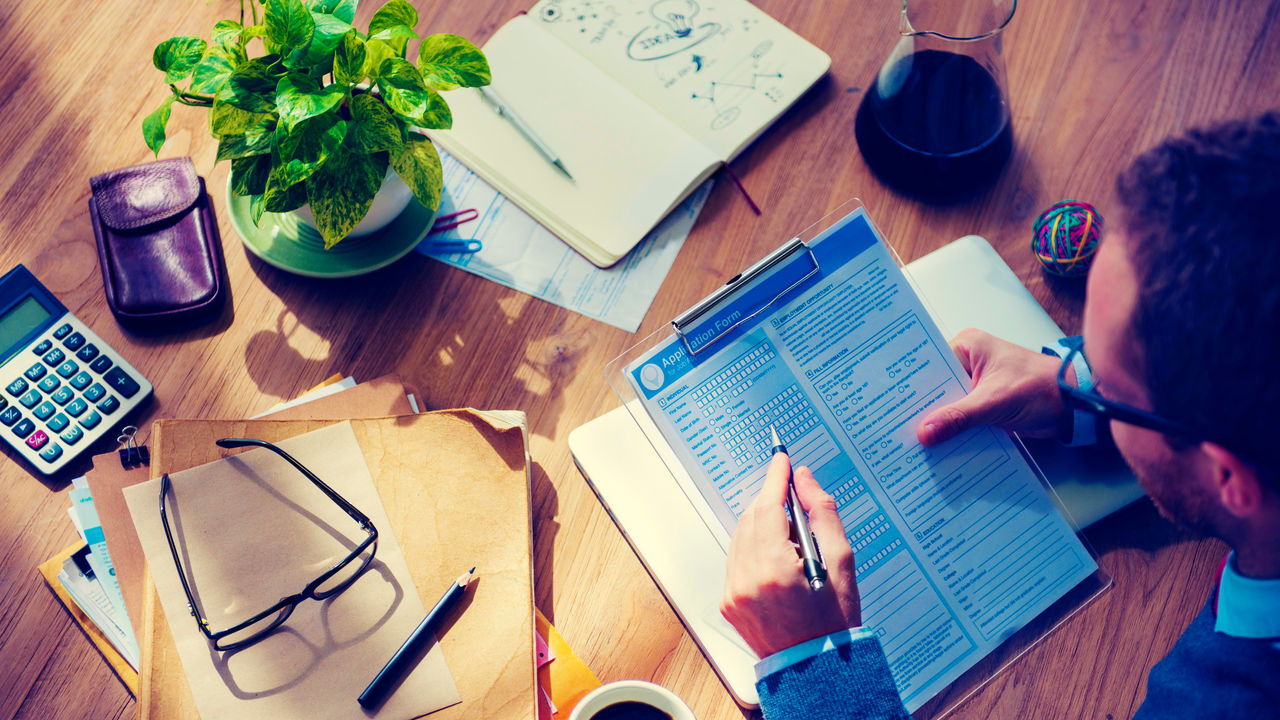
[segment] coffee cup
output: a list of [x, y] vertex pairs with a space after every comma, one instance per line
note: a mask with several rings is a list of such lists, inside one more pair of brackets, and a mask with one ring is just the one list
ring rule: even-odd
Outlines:
[[653, 683], [636, 680], [624, 680], [605, 684], [587, 694], [574, 707], [568, 720], [695, 720], [693, 713], [681, 699], [669, 690]]

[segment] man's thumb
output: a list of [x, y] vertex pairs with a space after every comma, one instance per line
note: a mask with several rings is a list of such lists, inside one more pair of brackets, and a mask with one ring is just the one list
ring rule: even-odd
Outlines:
[[955, 402], [937, 409], [925, 416], [917, 428], [917, 436], [922, 445], [929, 446], [941, 443], [975, 426], [989, 424], [992, 407], [989, 400], [979, 390]]

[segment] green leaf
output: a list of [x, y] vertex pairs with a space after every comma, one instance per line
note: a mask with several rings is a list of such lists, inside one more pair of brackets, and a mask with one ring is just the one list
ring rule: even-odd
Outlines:
[[312, 15], [301, 0], [267, 0], [265, 7], [264, 22], [266, 29], [266, 40], [279, 51], [291, 50], [305, 46], [311, 38], [315, 25]]
[[265, 190], [268, 176], [272, 168], [271, 155], [264, 154], [250, 157], [236, 158], [231, 161], [231, 183], [232, 191], [235, 195], [244, 196], [261, 195]]
[[335, 50], [342, 42], [345, 35], [354, 28], [349, 23], [328, 14], [312, 12], [315, 28], [310, 41], [306, 46], [295, 51], [286, 59], [286, 65], [293, 69], [307, 69], [316, 66], [326, 66]]
[[364, 68], [367, 52], [365, 43], [354, 30], [343, 35], [341, 43], [336, 47], [333, 67], [334, 77], [337, 82], [354, 85], [362, 80], [366, 75]]
[[291, 186], [305, 180], [337, 150], [347, 135], [348, 123], [340, 120], [332, 113], [302, 121], [292, 130], [277, 128], [274, 137], [275, 142], [274, 155], [276, 162], [272, 174], [277, 177], [276, 182], [282, 186]]
[[216, 163], [229, 159], [236, 159], [265, 154], [271, 152], [274, 133], [273, 124], [269, 121], [263, 121], [243, 134], [227, 135], [220, 136], [217, 152]]
[[419, 126], [435, 129], [446, 129], [451, 127], [451, 113], [446, 102], [436, 91], [426, 86], [418, 70], [406, 60], [394, 57], [384, 61], [378, 72], [378, 84], [389, 107], [397, 114]]
[[253, 113], [234, 106], [225, 101], [215, 98], [214, 102], [209, 114], [210, 126], [211, 133], [216, 136], [245, 134], [265, 122], [275, 120], [276, 116], [271, 113]]
[[417, 200], [425, 207], [433, 212], [438, 208], [441, 198], [443, 178], [440, 157], [434, 146], [428, 138], [416, 132], [410, 132], [402, 150], [390, 152], [390, 162], [395, 171], [409, 186]]
[[276, 96], [278, 77], [272, 70], [276, 56], [264, 56], [243, 63], [236, 67], [216, 94], [215, 99], [252, 113], [269, 113], [276, 109]]
[[223, 85], [234, 71], [236, 58], [232, 51], [219, 46], [209, 46], [201, 62], [194, 68], [190, 90], [197, 93], [216, 93]]
[[221, 47], [228, 49], [235, 48], [240, 42], [241, 34], [245, 27], [238, 22], [233, 20], [225, 19], [217, 22], [212, 31], [211, 37], [214, 43]]
[[460, 87], [478, 87], [491, 83], [490, 67], [482, 51], [466, 39], [453, 34], [436, 34], [423, 39], [419, 49], [418, 69], [427, 84], [441, 91], [450, 90]]
[[371, 80], [376, 81], [380, 69], [385, 61], [398, 56], [395, 50], [386, 40], [365, 40], [366, 57], [362, 73]]
[[327, 112], [338, 106], [346, 95], [346, 87], [337, 83], [321, 87], [318, 81], [306, 75], [291, 73], [280, 80], [276, 90], [275, 103], [285, 126], [290, 130], [301, 121]]
[[352, 117], [349, 133], [352, 148], [366, 153], [372, 153], [385, 150], [394, 151], [399, 150], [405, 142], [399, 124], [386, 104], [371, 94], [361, 94], [354, 97], [350, 106]]
[[357, 5], [357, 0], [308, 0], [307, 5], [308, 9], [314, 12], [330, 14], [350, 24], [354, 21]]
[[157, 45], [153, 52], [153, 63], [155, 67], [165, 73], [164, 83], [175, 83], [189, 76], [203, 57], [207, 44], [200, 38], [187, 36], [171, 37]]
[[405, 0], [390, 0], [376, 11], [370, 22], [368, 34], [369, 39], [386, 40], [395, 50], [397, 55], [403, 56], [408, 40], [418, 38], [417, 34], [413, 29], [419, 19], [415, 7]]
[[328, 249], [348, 234], [366, 215], [376, 193], [383, 183], [389, 161], [386, 153], [366, 154], [350, 151], [344, 145], [306, 181], [306, 190], [317, 225]]
[[262, 196], [265, 209], [272, 212], [288, 212], [296, 209], [307, 203], [308, 198], [305, 183], [299, 183], [288, 185], [282, 184], [278, 168], [274, 168], [268, 178], [265, 190]]
[[259, 226], [261, 218], [265, 209], [265, 203], [263, 194], [258, 194], [250, 197], [250, 211], [252, 220], [255, 226]]
[[159, 107], [143, 119], [142, 128], [146, 144], [157, 156], [166, 139], [166, 126], [170, 116], [171, 108], [175, 96], [171, 94], [163, 100]]

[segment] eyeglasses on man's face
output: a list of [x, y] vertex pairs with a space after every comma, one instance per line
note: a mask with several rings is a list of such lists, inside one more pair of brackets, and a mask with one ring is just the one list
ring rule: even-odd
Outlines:
[[195, 598], [187, 579], [168, 519], [166, 503], [172, 485], [167, 473], [162, 477], [160, 489], [160, 514], [167, 539], [189, 607], [200, 629], [216, 650], [227, 651], [245, 648], [262, 640], [281, 626], [299, 603], [307, 599], [322, 600], [333, 597], [346, 589], [367, 570], [376, 552], [378, 532], [368, 517], [285, 451], [266, 441], [242, 438], [223, 438], [216, 443], [223, 448], [260, 447], [273, 451], [296, 469], [355, 521], [365, 533], [365, 537], [346, 557], [308, 584], [300, 591], [282, 598], [270, 607], [226, 629], [213, 630]]
[[1071, 349], [1063, 359], [1057, 378], [1057, 384], [1065, 405], [1070, 409], [1078, 409], [1095, 415], [1105, 420], [1115, 420], [1168, 435], [1194, 441], [1201, 439], [1203, 434], [1180, 422], [1119, 402], [1111, 400], [1092, 390], [1083, 390], [1070, 384], [1066, 378], [1067, 370], [1071, 366], [1076, 355], [1083, 352], [1083, 344], [1076, 338]]

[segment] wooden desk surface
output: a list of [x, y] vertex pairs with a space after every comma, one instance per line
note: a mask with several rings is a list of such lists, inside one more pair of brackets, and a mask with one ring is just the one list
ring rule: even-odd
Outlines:
[[[0, 10], [0, 267], [24, 263], [76, 313], [154, 382], [157, 399], [140, 421], [164, 417], [239, 417], [258, 412], [338, 371], [367, 379], [394, 371], [419, 388], [428, 406], [525, 409], [533, 432], [536, 601], [602, 679], [644, 678], [673, 688], [706, 720], [742, 716], [573, 465], [565, 440], [571, 429], [617, 405], [602, 379], [603, 365], [637, 340], [634, 336], [415, 255], [369, 277], [327, 283], [289, 276], [247, 255], [223, 210], [228, 164], [216, 165], [203, 111], [176, 107], [164, 156], [191, 155], [216, 198], [234, 306], [218, 323], [184, 334], [147, 339], [123, 333], [106, 308], [86, 205], [90, 175], [148, 160], [139, 125], [167, 92], [149, 61], [154, 44], [171, 35], [207, 35], [215, 20], [235, 13], [232, 1], [62, 3], [49, 0], [9, 0]], [[1086, 200], [1114, 212], [1113, 175], [1133, 153], [1185, 127], [1265, 109], [1280, 97], [1280, 2], [1205, 0], [1146, 3], [1025, 0], [1005, 36], [1016, 151], [997, 186], [973, 199], [949, 206], [929, 206], [892, 194], [870, 176], [853, 140], [853, 116], [866, 86], [895, 41], [896, 3], [760, 0], [757, 4], [832, 55], [832, 72], [733, 165], [765, 215], [756, 218], [727, 181], [718, 184], [639, 331], [643, 337], [793, 231], [857, 195], [907, 261], [968, 232], [987, 237], [1061, 325], [1078, 331], [1083, 289], [1042, 275], [1027, 249], [1030, 224], [1040, 209], [1062, 198]], [[1089, 532], [1116, 587], [964, 705], [954, 717], [1129, 717], [1145, 695], [1145, 676], [1206, 600], [1223, 546], [1172, 530], [1144, 501]], [[0, 717], [132, 718], [135, 705], [45, 587], [33, 568], [75, 537], [66, 513], [68, 480], [44, 481], [30, 474], [7, 448], [0, 481]], [[419, 2], [423, 27], [483, 40], [530, 0]], [[365, 2], [362, 24], [376, 5]]]

